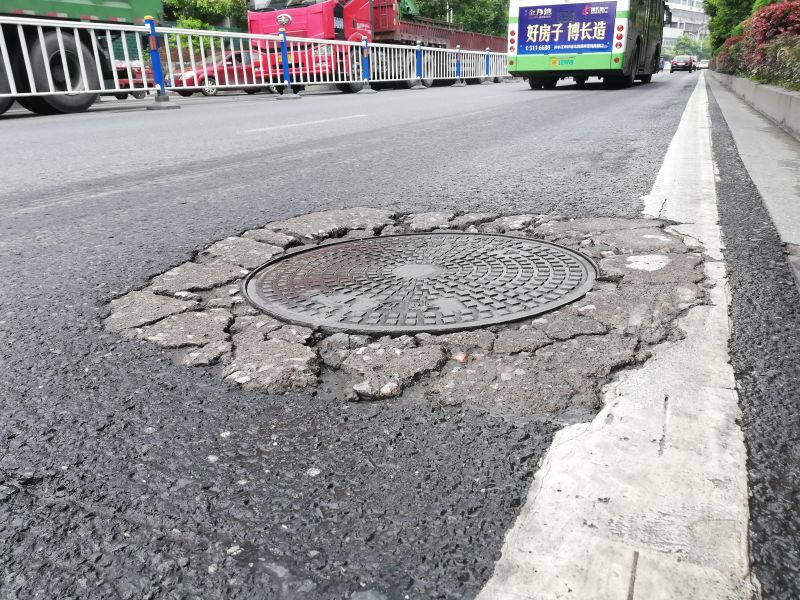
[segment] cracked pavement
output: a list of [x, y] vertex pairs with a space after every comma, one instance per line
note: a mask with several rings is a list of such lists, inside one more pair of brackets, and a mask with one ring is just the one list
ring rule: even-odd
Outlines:
[[[655, 253], [652, 246], [625, 249], [623, 230], [591, 231], [591, 246], [608, 277], [587, 298], [561, 311], [599, 322], [582, 337], [599, 340], [601, 328], [617, 332], [614, 357], [591, 365], [602, 376], [571, 388], [579, 402], [526, 412], [511, 388], [501, 404], [451, 391], [465, 379], [447, 375], [457, 368], [503, 388], [503, 375], [552, 365], [556, 346], [580, 353], [563, 322], [525, 323], [536, 335], [520, 335], [521, 324], [467, 341], [414, 338], [414, 349], [439, 348], [448, 361], [395, 398], [354, 402], [343, 395], [358, 383], [342, 365], [363, 346], [364, 339], [319, 340], [301, 330], [274, 339], [275, 349], [303, 347], [320, 368], [315, 390], [281, 387], [283, 394], [267, 393], [248, 371], [252, 353], [225, 375], [226, 356], [235, 361], [232, 337], [276, 327], [235, 300], [235, 282], [251, 265], [303, 242], [306, 234], [276, 232], [264, 226], [321, 211], [369, 207], [391, 214], [435, 213], [401, 227], [435, 228], [454, 214], [453, 226], [469, 230], [512, 215], [523, 229], [544, 214], [565, 225], [539, 234], [560, 243], [588, 232], [570, 230], [569, 218], [603, 217], [636, 222], [695, 81], [667, 76], [630, 90], [574, 89], [534, 92], [518, 84], [430, 90], [412, 99], [409, 92], [384, 92], [368, 98], [335, 95], [305, 98], [302, 102], [267, 104], [259, 97], [227, 97], [215, 103], [192, 102], [170, 115], [112, 111], [48, 118], [3, 118], [0, 126], [16, 143], [5, 147], [0, 252], [0, 362], [3, 366], [0, 416], [0, 598], [160, 598], [164, 597], [357, 599], [473, 598], [490, 577], [506, 534], [520, 511], [538, 464], [562, 424], [589, 418], [599, 409], [591, 393], [620, 367], [647, 358], [623, 343], [636, 329], [644, 346], [673, 336], [669, 324], [683, 303], [697, 302], [703, 285], [691, 248], [668, 247], [688, 292], [658, 278], [660, 260], [628, 258]], [[370, 118], [293, 129], [267, 137], [244, 134], [243, 128], [332, 118], [352, 112], [370, 113]], [[770, 492], [759, 497], [760, 543], [771, 529]], [[770, 432], [757, 426], [758, 412], [746, 412], [754, 444], [764, 448]], [[761, 333], [737, 329], [743, 353]], [[678, 243], [657, 226], [647, 244]], [[198, 340], [190, 322], [203, 313], [209, 321]], [[783, 571], [770, 589], [791, 590], [792, 578]], [[724, 233], [740, 240], [748, 234], [723, 219]], [[346, 234], [340, 228], [308, 230], [311, 237]], [[158, 131], [181, 131], [152, 146], [150, 136]], [[797, 382], [789, 377], [780, 398], [792, 398]], [[777, 547], [790, 547], [797, 534], [785, 530]], [[624, 292], [626, 278], [652, 294]], [[734, 308], [734, 326], [748, 320], [747, 310]], [[626, 128], [606, 127], [620, 114], [626, 115]], [[732, 206], [745, 206], [753, 196], [733, 197]], [[780, 560], [757, 563], [780, 573]], [[764, 361], [781, 350], [757, 348]], [[773, 458], [757, 464], [767, 470], [779, 468]], [[742, 272], [756, 267], [744, 252]], [[792, 366], [780, 362], [779, 377], [787, 376]], [[734, 284], [732, 307], [744, 298]], [[428, 397], [426, 382], [443, 390]], [[238, 261], [221, 260], [235, 250]]]

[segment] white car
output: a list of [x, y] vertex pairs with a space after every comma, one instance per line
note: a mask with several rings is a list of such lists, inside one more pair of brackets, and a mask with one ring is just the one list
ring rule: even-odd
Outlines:
[[697, 64], [696, 68], [699, 69], [708, 69], [709, 67], [709, 60], [707, 59], [701, 59]]

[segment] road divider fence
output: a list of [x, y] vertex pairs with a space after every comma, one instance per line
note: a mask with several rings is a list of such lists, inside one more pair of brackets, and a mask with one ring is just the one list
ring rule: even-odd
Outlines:
[[367, 40], [339, 41], [291, 37], [282, 30], [278, 36], [160, 27], [148, 16], [142, 24], [116, 24], [6, 16], [0, 16], [0, 114], [15, 100], [37, 113], [74, 112], [87, 109], [100, 94], [122, 98], [154, 93], [158, 102], [166, 103], [169, 91], [185, 96], [200, 93], [209, 97], [225, 90], [268, 91], [293, 96], [308, 85], [331, 84], [345, 92], [357, 92], [388, 83], [421, 90], [438, 82], [492, 82], [508, 77], [506, 54], [484, 51], [373, 43]]

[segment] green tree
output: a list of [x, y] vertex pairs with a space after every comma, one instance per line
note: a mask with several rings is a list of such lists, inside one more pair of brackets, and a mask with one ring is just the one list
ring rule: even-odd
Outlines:
[[702, 49], [702, 45], [696, 38], [684, 33], [676, 42], [674, 49], [674, 53], [677, 55], [683, 55], [700, 56]]
[[463, 24], [467, 30], [475, 32], [496, 35], [504, 35], [507, 29], [509, 0], [417, 0], [411, 4], [416, 4], [420, 16], [442, 20], [446, 19], [448, 10], [452, 10], [454, 22]]
[[223, 23], [226, 18], [230, 20], [231, 27], [242, 29], [247, 28], [247, 7], [246, 0], [164, 0], [165, 16], [167, 20], [176, 20], [180, 26], [197, 29], [218, 26]]
[[705, 11], [710, 16], [709, 26], [711, 45], [714, 50], [718, 49], [726, 39], [732, 35], [735, 28], [752, 13], [754, 0], [704, 0]]

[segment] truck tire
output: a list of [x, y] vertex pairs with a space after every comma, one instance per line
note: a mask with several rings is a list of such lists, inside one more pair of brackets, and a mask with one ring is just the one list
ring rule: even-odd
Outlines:
[[[67, 91], [66, 79], [67, 74], [63, 69], [59, 48], [58, 37], [55, 31], [44, 33], [42, 43], [37, 35], [29, 49], [30, 64], [36, 90], [50, 90], [45, 67], [45, 58], [49, 62], [54, 89], [60, 91]], [[71, 33], [61, 32], [71, 86], [73, 92], [100, 87], [94, 57], [80, 40], [76, 40]], [[71, 93], [67, 95], [46, 96], [28, 99], [32, 101], [22, 104], [31, 110], [40, 114], [74, 113], [86, 111], [98, 98], [98, 93]], [[87, 81], [82, 81], [79, 59], [79, 54], [83, 60]], [[21, 79], [27, 83], [27, 75]], [[24, 73], [24, 63], [22, 69]]]
[[542, 89], [544, 83], [542, 78], [535, 77], [532, 76], [528, 78], [528, 82], [531, 89], [535, 90]]
[[[2, 61], [0, 61], [0, 94], [7, 94], [11, 92], [10, 88], [9, 79], [4, 69]], [[0, 115], [6, 112], [14, 102], [14, 98], [10, 97], [5, 98], [0, 98]]]

